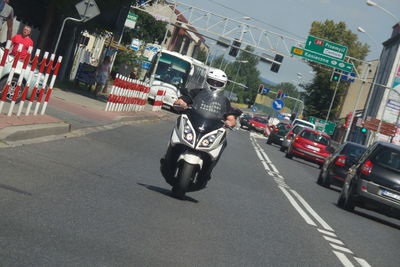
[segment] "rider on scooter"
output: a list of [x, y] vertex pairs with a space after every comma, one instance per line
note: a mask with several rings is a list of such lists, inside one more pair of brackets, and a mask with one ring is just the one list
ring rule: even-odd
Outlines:
[[[207, 114], [208, 118], [223, 120], [228, 128], [233, 128], [236, 124], [236, 117], [241, 115], [241, 111], [232, 107], [228, 98], [222, 94], [228, 80], [227, 76], [223, 70], [213, 68], [208, 71], [206, 82], [206, 88], [192, 89], [184, 94], [173, 104], [181, 107], [176, 107], [177, 110], [182, 110], [189, 105], [196, 103], [196, 108]], [[226, 139], [217, 159], [207, 163], [204, 166], [206, 170], [205, 176], [207, 181], [211, 178], [211, 173], [218, 161], [226, 145]], [[177, 158], [180, 152], [174, 151], [170, 146], [165, 157], [167, 161], [171, 160], [173, 163]], [[163, 173], [165, 177], [172, 174], [167, 174], [164, 169]], [[194, 101], [197, 97], [202, 101]], [[205, 187], [206, 183], [202, 186]], [[167, 163], [162, 165], [168, 165]]]

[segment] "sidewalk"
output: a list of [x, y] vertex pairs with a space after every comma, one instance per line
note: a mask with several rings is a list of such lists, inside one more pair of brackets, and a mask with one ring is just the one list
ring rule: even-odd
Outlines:
[[[170, 112], [162, 110], [158, 112], [151, 111], [152, 106], [146, 105], [145, 110], [141, 112], [104, 112], [107, 101], [107, 96], [101, 96], [96, 100], [91, 93], [85, 90], [62, 90], [55, 87], [50, 100], [45, 115], [22, 115], [18, 117], [15, 115], [10, 116], [4, 115], [8, 112], [9, 106], [8, 102], [5, 104], [0, 117], [0, 142], [4, 143], [27, 140], [40, 137], [55, 135], [66, 134], [79, 129], [107, 125], [123, 121], [134, 121], [155, 120], [173, 118], [174, 114]], [[13, 108], [15, 113], [17, 108]]]

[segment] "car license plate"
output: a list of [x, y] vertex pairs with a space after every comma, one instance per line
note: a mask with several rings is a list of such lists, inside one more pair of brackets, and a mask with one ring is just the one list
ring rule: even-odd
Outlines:
[[307, 149], [308, 148], [315, 151], [319, 151], [321, 150], [317, 147], [311, 146], [312, 145], [307, 145]]
[[395, 199], [400, 200], [400, 195], [396, 194], [386, 190], [381, 190], [381, 195], [390, 197]]

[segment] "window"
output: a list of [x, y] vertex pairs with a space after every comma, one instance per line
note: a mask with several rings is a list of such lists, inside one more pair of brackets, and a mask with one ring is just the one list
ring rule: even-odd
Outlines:
[[396, 170], [396, 171], [400, 171], [400, 152], [386, 148], [378, 152], [375, 156], [371, 161], [376, 164], [382, 167], [383, 167]]
[[322, 135], [315, 132], [310, 131], [308, 130], [304, 130], [300, 135], [300, 137], [304, 138], [313, 142], [314, 142], [327, 146], [329, 146], [329, 138], [326, 137]]

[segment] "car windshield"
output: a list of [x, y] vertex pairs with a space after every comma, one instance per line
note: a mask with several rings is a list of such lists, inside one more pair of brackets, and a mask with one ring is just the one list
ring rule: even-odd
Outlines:
[[183, 84], [186, 82], [187, 74], [190, 69], [190, 63], [178, 58], [168, 54], [163, 53], [159, 61], [157, 69], [155, 75], [155, 79], [167, 83], [178, 86]]
[[398, 151], [393, 150], [389, 149], [383, 149], [385, 150], [381, 150], [373, 159], [370, 160], [375, 164], [380, 165], [380, 166], [398, 171], [400, 171], [400, 152]]
[[262, 118], [254, 118], [254, 121], [256, 121], [263, 124], [267, 124], [267, 120]]
[[322, 135], [315, 132], [310, 131], [308, 130], [304, 130], [300, 135], [301, 137], [317, 143], [327, 146], [329, 145], [329, 139], [326, 137]]
[[301, 121], [297, 121], [296, 120], [295, 125], [299, 125], [306, 126], [312, 128], [313, 128], [314, 125], [311, 123]]
[[366, 148], [366, 147], [357, 146], [352, 144], [346, 144], [341, 153], [342, 154], [349, 155], [347, 156], [352, 157], [356, 159], [359, 159], [364, 152], [365, 152]]
[[301, 130], [305, 128], [306, 127], [301, 126], [297, 126], [293, 128], [293, 132], [294, 134], [298, 134]]

